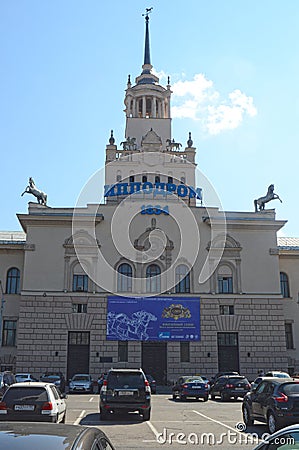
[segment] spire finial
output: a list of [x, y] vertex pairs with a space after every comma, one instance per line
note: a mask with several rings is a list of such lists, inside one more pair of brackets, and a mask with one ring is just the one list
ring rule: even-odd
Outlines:
[[150, 52], [149, 33], [149, 15], [152, 11], [153, 7], [149, 8], [146, 8], [146, 12], [141, 16], [145, 16], [146, 27], [145, 34], [145, 41], [144, 60], [144, 65], [147, 64], [151, 65], [150, 56]]

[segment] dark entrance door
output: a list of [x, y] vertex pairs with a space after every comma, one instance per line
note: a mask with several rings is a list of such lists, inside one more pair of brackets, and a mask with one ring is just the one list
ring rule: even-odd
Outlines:
[[217, 333], [218, 349], [218, 368], [219, 372], [231, 371], [235, 371], [239, 372], [239, 356], [238, 337], [238, 333]]
[[167, 383], [167, 342], [142, 342], [142, 368], [145, 373], [153, 376], [158, 384], [163, 385]]
[[67, 379], [69, 379], [76, 373], [89, 373], [89, 356], [90, 348], [89, 344], [90, 334], [89, 332], [69, 332], [68, 341], [68, 346], [67, 369]]

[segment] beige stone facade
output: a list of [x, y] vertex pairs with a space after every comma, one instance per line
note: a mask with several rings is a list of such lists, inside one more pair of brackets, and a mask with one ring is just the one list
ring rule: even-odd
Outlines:
[[[149, 41], [146, 54], [142, 72], [133, 87], [129, 79], [125, 98], [126, 132], [122, 148], [118, 148], [112, 134], [106, 148], [105, 191], [108, 195], [100, 202], [87, 203], [76, 208], [57, 208], [29, 202], [28, 213], [17, 215], [24, 232], [4, 232], [0, 234], [0, 278], [2, 282], [0, 368], [29, 372], [36, 376], [47, 370], [62, 371], [68, 377], [76, 372], [90, 372], [94, 378], [112, 366], [141, 367], [151, 371], [160, 383], [174, 380], [178, 375], [201, 373], [210, 377], [220, 370], [236, 370], [253, 380], [259, 369], [299, 370], [298, 304], [299, 246], [278, 246], [277, 233], [286, 222], [276, 220], [274, 209], [257, 212], [222, 212], [217, 203], [202, 204], [200, 191], [195, 192], [204, 178], [196, 176], [195, 149], [190, 135], [185, 147], [172, 138], [170, 110], [171, 87], [160, 87], [158, 78], [152, 74], [149, 56]], [[112, 295], [129, 297], [158, 296], [178, 302], [190, 297], [197, 299], [200, 310], [200, 340], [165, 341], [129, 340], [107, 340], [107, 298]], [[122, 268], [131, 269], [130, 278], [122, 277]], [[156, 277], [149, 271], [151, 264], [159, 273]], [[281, 293], [287, 282], [290, 294]], [[128, 240], [127, 250], [122, 251], [122, 244]], [[182, 278], [179, 271], [183, 268], [187, 270]], [[153, 260], [150, 251], [158, 254]]]

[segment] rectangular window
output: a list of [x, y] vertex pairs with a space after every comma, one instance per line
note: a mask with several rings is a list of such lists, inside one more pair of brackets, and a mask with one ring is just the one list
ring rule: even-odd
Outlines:
[[89, 332], [69, 332], [69, 344], [72, 345], [89, 345]]
[[285, 323], [285, 328], [286, 344], [286, 348], [289, 349], [294, 349], [293, 332], [293, 327], [292, 323]]
[[128, 341], [118, 341], [118, 361], [121, 362], [128, 362]]
[[220, 315], [234, 315], [234, 306], [232, 305], [220, 305]]
[[79, 274], [80, 275], [74, 274], [73, 277], [73, 292], [77, 292], [81, 291], [86, 292], [88, 291], [88, 277], [87, 275]]
[[180, 342], [180, 361], [183, 362], [190, 362], [190, 343], [188, 342]]
[[221, 346], [227, 346], [229, 347], [238, 345], [238, 334], [236, 333], [231, 333], [222, 332], [218, 333], [218, 345]]
[[17, 321], [10, 321], [4, 320], [3, 323], [2, 345], [2, 346], [6, 346], [15, 347], [16, 345], [16, 333]]
[[87, 304], [74, 304], [72, 305], [73, 313], [87, 313]]
[[223, 294], [229, 293], [233, 293], [233, 281], [232, 277], [219, 277], [218, 280], [218, 287], [219, 293], [225, 293]]

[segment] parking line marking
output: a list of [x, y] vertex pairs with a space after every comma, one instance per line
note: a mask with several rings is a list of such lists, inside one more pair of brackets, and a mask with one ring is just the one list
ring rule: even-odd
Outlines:
[[156, 429], [152, 424], [150, 421], [146, 421], [146, 423], [153, 433], [155, 435], [156, 439], [157, 439], [157, 438], [159, 434], [159, 433]]
[[89, 402], [92, 402], [94, 398], [95, 397], [91, 397], [89, 400]]
[[237, 428], [234, 428], [222, 422], [205, 415], [195, 410], [193, 410], [193, 412], [211, 421], [227, 428], [244, 436], [244, 433], [240, 432]]
[[74, 425], [78, 425], [86, 412], [85, 410], [82, 410], [79, 416], [74, 423]]

